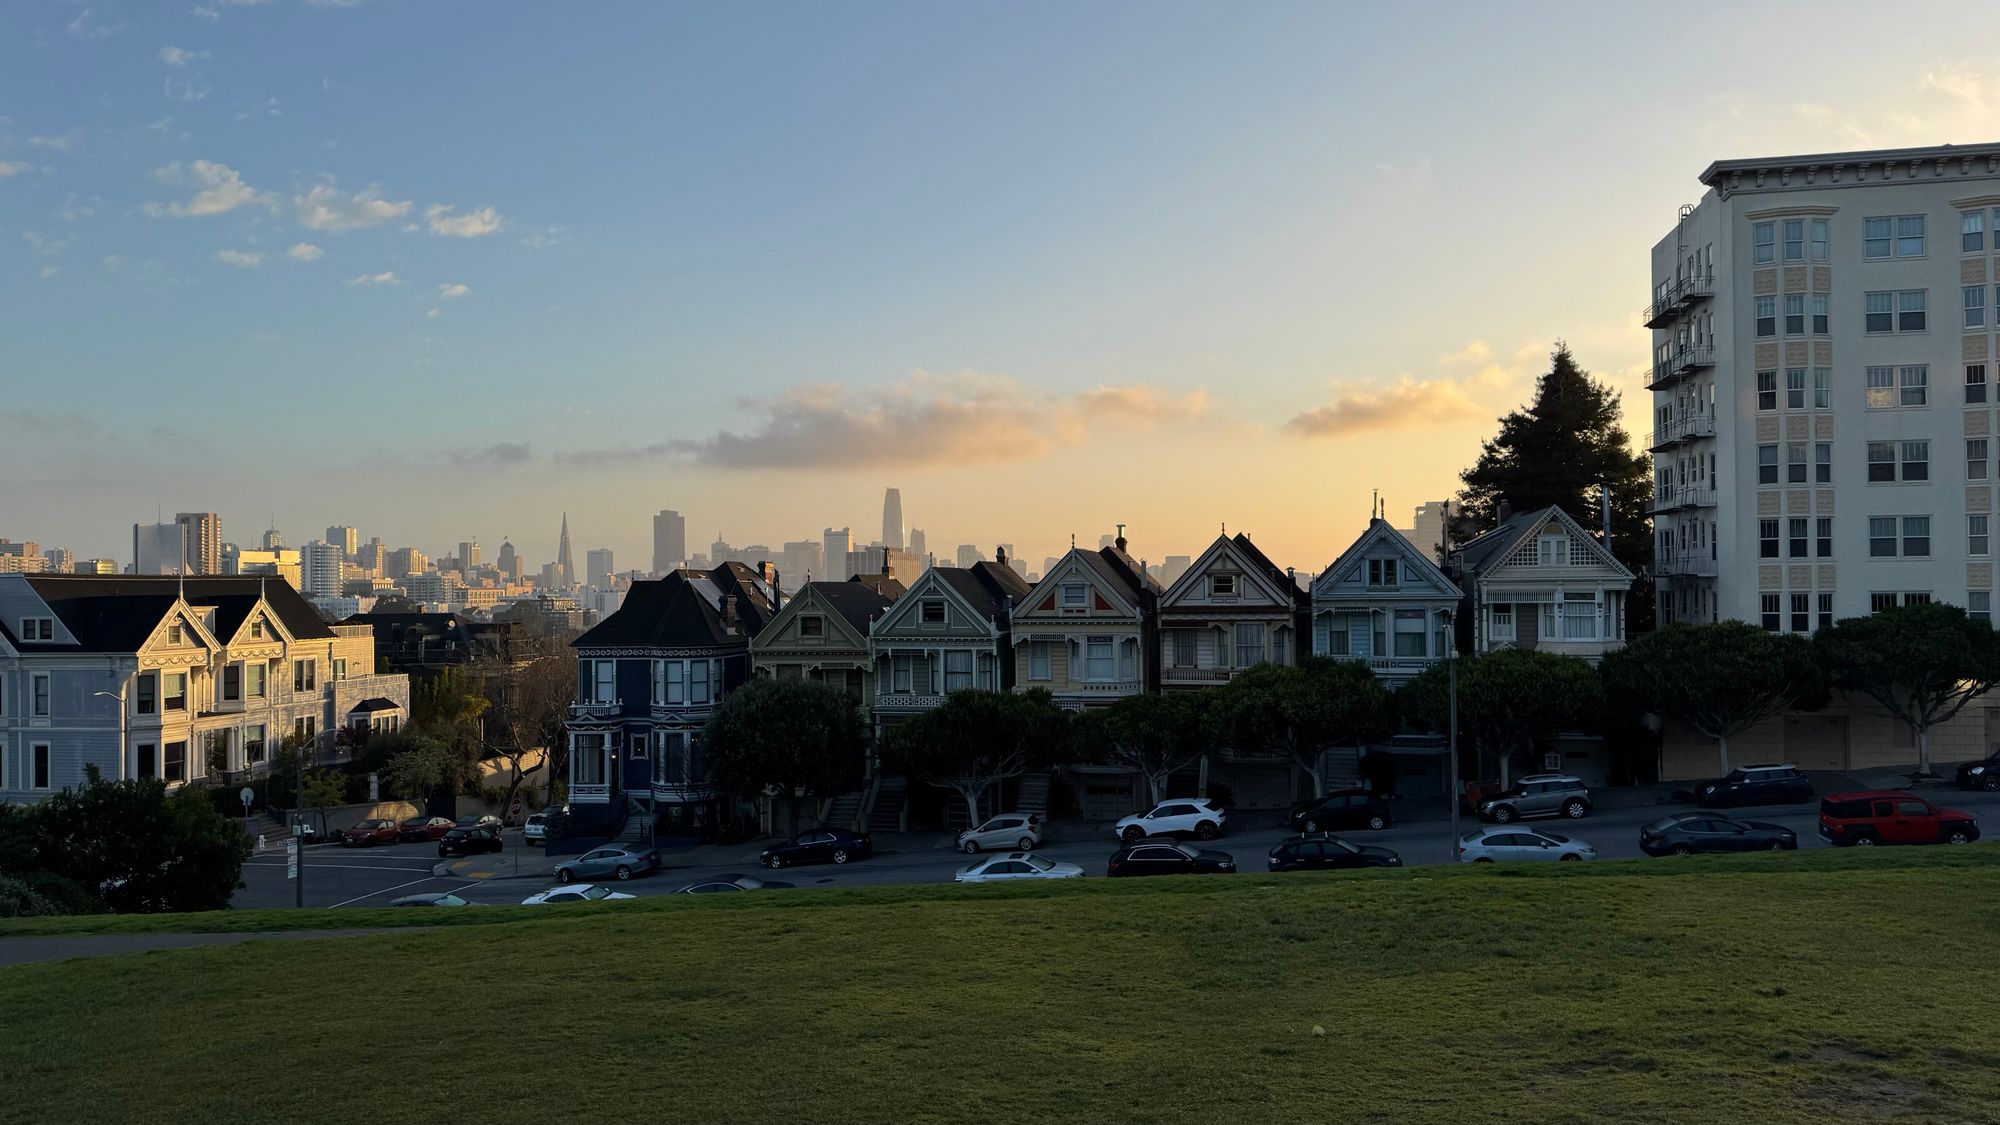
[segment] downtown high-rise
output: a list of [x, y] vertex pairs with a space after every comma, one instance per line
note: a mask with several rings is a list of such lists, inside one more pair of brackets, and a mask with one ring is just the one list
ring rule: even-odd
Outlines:
[[653, 572], [662, 575], [678, 569], [686, 560], [686, 525], [684, 517], [675, 510], [661, 510], [653, 519]]

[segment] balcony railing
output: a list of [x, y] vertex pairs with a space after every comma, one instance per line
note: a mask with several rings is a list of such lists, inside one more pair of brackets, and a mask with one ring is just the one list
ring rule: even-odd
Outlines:
[[878, 710], [907, 711], [928, 710], [942, 705], [946, 697], [940, 693], [908, 693], [880, 692], [875, 696], [875, 705]]
[[1239, 670], [1224, 668], [1176, 667], [1168, 666], [1161, 670], [1162, 683], [1224, 683], [1232, 679]]
[[607, 784], [586, 785], [582, 784], [572, 784], [569, 788], [569, 798], [572, 802], [601, 804], [609, 802], [611, 787]]
[[1655, 362], [1647, 389], [1652, 390], [1663, 389], [1681, 376], [1697, 369], [1711, 367], [1716, 363], [1715, 349], [1711, 346], [1682, 346]]
[[1711, 486], [1672, 488], [1657, 494], [1648, 510], [1655, 514], [1690, 509], [1712, 507], [1717, 505], [1717, 493]]
[[654, 800], [661, 804], [694, 804], [714, 799], [719, 794], [716, 786], [711, 783], [692, 784], [654, 783], [651, 790]]
[[1655, 572], [1663, 576], [1714, 576], [1717, 572], [1717, 561], [1706, 554], [1697, 553], [1693, 554], [1682, 554], [1658, 558], [1655, 562]]
[[1137, 680], [1126, 681], [1072, 683], [1059, 694], [1109, 697], [1118, 697], [1140, 694], [1141, 686]]
[[622, 709], [622, 704], [615, 702], [589, 702], [573, 703], [570, 708], [570, 718], [609, 718], [618, 716]]
[[1713, 295], [1713, 275], [1706, 274], [1676, 279], [1659, 298], [1642, 310], [1642, 319], [1646, 328], [1658, 328], [1670, 323], [1675, 316], [1696, 301]]
[[1657, 452], [1689, 440], [1715, 436], [1715, 419], [1706, 413], [1671, 420], [1655, 432], [1647, 434], [1646, 446], [1649, 451]]

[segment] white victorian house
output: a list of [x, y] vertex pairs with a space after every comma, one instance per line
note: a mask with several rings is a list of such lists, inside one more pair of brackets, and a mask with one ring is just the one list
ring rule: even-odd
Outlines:
[[1367, 530], [1312, 583], [1312, 650], [1315, 655], [1362, 661], [1390, 688], [1401, 685], [1453, 651], [1453, 620], [1464, 595], [1443, 570], [1384, 519], [1371, 518]]
[[1160, 684], [1165, 689], [1193, 688], [1226, 682], [1242, 671], [1260, 663], [1296, 664], [1307, 597], [1289, 573], [1274, 564], [1243, 534], [1219, 536], [1159, 598]]
[[1635, 578], [1608, 549], [1558, 506], [1509, 517], [1491, 530], [1453, 549], [1448, 562], [1471, 596], [1472, 648], [1482, 654], [1511, 647], [1580, 656], [1594, 663], [1625, 643], [1625, 599]]
[[1058, 704], [1071, 708], [1103, 706], [1157, 687], [1159, 682], [1151, 654], [1157, 650], [1149, 634], [1157, 625], [1157, 601], [1162, 589], [1128, 553], [1122, 534], [1113, 546], [1094, 551], [1073, 547], [1021, 601], [1014, 615], [1015, 690], [1048, 689]]

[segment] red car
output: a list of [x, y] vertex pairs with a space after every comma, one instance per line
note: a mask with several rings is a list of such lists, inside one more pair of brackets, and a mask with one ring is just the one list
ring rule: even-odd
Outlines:
[[441, 817], [418, 817], [403, 821], [398, 830], [397, 837], [400, 842], [416, 842], [433, 841], [440, 838], [454, 826], [454, 822], [449, 818]]
[[1836, 846], [1865, 846], [1903, 844], [1969, 843], [1979, 838], [1980, 833], [1976, 818], [1966, 811], [1936, 806], [1908, 791], [1865, 791], [1830, 795], [1822, 799], [1818, 834]]
[[340, 842], [343, 847], [355, 846], [362, 847], [383, 843], [392, 844], [397, 842], [399, 828], [395, 820], [388, 819], [363, 820], [342, 832]]

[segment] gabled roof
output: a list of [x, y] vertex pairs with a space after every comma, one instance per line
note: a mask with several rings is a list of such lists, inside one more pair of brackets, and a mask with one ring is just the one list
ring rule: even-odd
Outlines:
[[1559, 506], [1552, 505], [1544, 509], [1514, 515], [1491, 530], [1455, 548], [1450, 560], [1464, 572], [1476, 576], [1504, 562], [1516, 547], [1535, 534], [1552, 519], [1560, 522], [1571, 536], [1588, 543], [1601, 564], [1615, 569], [1629, 579], [1633, 577], [1615, 556]]
[[1221, 554], [1233, 553], [1246, 572], [1253, 573], [1269, 585], [1280, 601], [1289, 607], [1297, 607], [1305, 595], [1293, 577], [1277, 566], [1245, 534], [1239, 533], [1235, 536], [1218, 536], [1174, 583], [1163, 592], [1160, 603], [1163, 610], [1172, 608], [1177, 601], [1201, 582], [1210, 563]]
[[1318, 596], [1321, 583], [1338, 580], [1349, 564], [1364, 556], [1377, 543], [1389, 543], [1404, 561], [1405, 571], [1414, 571], [1439, 588], [1440, 593], [1462, 598], [1463, 592], [1427, 554], [1416, 547], [1406, 536], [1379, 517], [1373, 517], [1362, 534], [1313, 581], [1314, 594]]
[[878, 589], [878, 585], [851, 580], [840, 582], [817, 581], [806, 584], [815, 600], [837, 614], [851, 626], [857, 635], [865, 640], [871, 622], [886, 612], [903, 590], [899, 582], [889, 578], [887, 585], [895, 589], [895, 595], [886, 596]]
[[[621, 648], [634, 647], [679, 648], [732, 645], [759, 633], [776, 614], [778, 594], [763, 583], [753, 569], [740, 563], [728, 563], [708, 571], [675, 571], [660, 579], [633, 583], [619, 609], [571, 643], [573, 648]], [[732, 633], [724, 625], [726, 598], [735, 597], [736, 630]]]
[[256, 576], [211, 576], [183, 578], [175, 576], [26, 575], [25, 581], [77, 640], [77, 644], [23, 643], [12, 633], [18, 622], [0, 621], [0, 630], [19, 651], [133, 653], [143, 646], [183, 594], [189, 606], [214, 609], [214, 636], [225, 639], [233, 636], [262, 600], [287, 633], [297, 640], [330, 639], [334, 635], [315, 610], [287, 581]]
[[990, 561], [982, 561], [969, 568], [945, 567], [934, 568], [942, 581], [949, 585], [978, 613], [996, 621], [1005, 621], [1012, 603], [1017, 603], [1029, 593], [1030, 587], [1022, 577], [1010, 567]]
[[1143, 591], [1157, 595], [1163, 592], [1162, 587], [1130, 554], [1119, 546], [1103, 547], [1093, 554], [1085, 551], [1085, 556], [1093, 566], [1131, 594], [1136, 595]]

